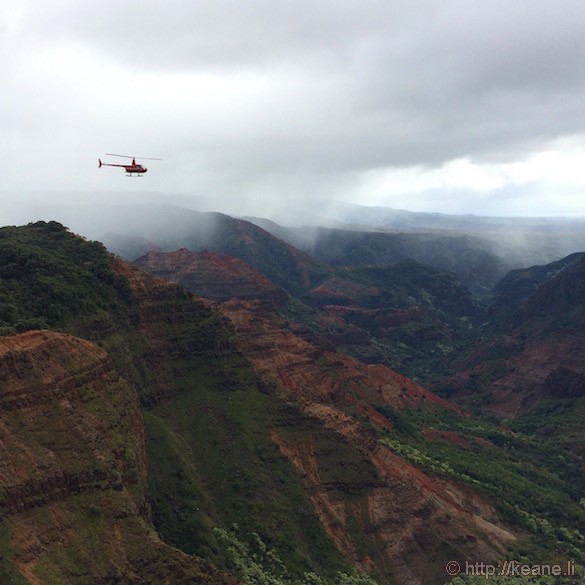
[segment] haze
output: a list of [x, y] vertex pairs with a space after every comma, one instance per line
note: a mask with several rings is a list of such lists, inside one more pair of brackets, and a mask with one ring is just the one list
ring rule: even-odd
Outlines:
[[[4, 210], [16, 204], [14, 192], [47, 190], [96, 204], [94, 192], [111, 192], [118, 199], [144, 192], [203, 196], [216, 202], [274, 200], [308, 205], [321, 198], [420, 211], [490, 215], [585, 215], [585, 3], [578, 0], [526, 0], [510, 1], [447, 0], [314, 2], [269, 0], [125, 1], [22, 0], [0, 4], [0, 165]], [[163, 162], [144, 161], [150, 172], [141, 179], [128, 179], [121, 169], [97, 169], [97, 160], [107, 152], [163, 158]]]

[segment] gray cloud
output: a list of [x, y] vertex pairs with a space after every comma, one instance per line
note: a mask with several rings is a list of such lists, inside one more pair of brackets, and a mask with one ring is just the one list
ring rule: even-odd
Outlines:
[[[585, 147], [585, 4], [579, 0], [531, 0], [482, 2], [478, 0], [348, 1], [205, 0], [186, 2], [92, 0], [88, 2], [25, 0], [16, 7], [0, 9], [0, 64], [4, 79], [0, 100], [0, 165], [7, 187], [98, 189], [139, 189], [115, 173], [98, 172], [94, 160], [105, 151], [164, 157], [166, 161], [142, 180], [160, 191], [194, 191], [219, 196], [279, 190], [286, 193], [315, 191], [329, 196], [350, 192], [367, 200], [367, 193], [358, 193], [359, 174], [403, 167], [433, 170], [454, 159], [468, 158], [479, 164], [514, 162], [547, 149], [566, 136]], [[30, 158], [35, 160], [34, 172], [30, 172]]]

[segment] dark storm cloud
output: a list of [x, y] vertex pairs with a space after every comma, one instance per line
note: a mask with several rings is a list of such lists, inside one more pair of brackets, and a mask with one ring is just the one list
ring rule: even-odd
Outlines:
[[35, 37], [64, 38], [86, 43], [92, 43], [130, 65], [140, 67], [181, 68], [254, 67], [273, 62], [306, 59], [311, 62], [321, 52], [337, 59], [357, 38], [371, 34], [371, 26], [376, 24], [379, 9], [376, 3], [342, 3], [298, 1], [271, 2], [267, 0], [253, 0], [246, 2], [225, 0], [197, 2], [171, 2], [149, 1], [120, 3], [107, 1], [88, 3], [79, 9], [66, 2], [39, 8], [31, 18], [31, 29]]
[[462, 156], [487, 156], [499, 159], [518, 156], [518, 150], [539, 149], [546, 140], [583, 131], [584, 101], [580, 99], [585, 83], [585, 4], [574, 2], [563, 3], [562, 7], [552, 2], [483, 3], [471, 2], [441, 2], [442, 9], [412, 28], [407, 28], [393, 43], [391, 39], [378, 44], [369, 61], [364, 61], [364, 72], [359, 87], [360, 101], [358, 108], [365, 115], [375, 113], [378, 131], [400, 137], [389, 142], [391, 159], [401, 164], [436, 163]]

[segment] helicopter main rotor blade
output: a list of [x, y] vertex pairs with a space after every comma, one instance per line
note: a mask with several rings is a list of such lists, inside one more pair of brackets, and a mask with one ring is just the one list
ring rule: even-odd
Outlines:
[[106, 155], [132, 159], [151, 160], [162, 160], [161, 158], [141, 157], [136, 156], [122, 155], [110, 153], [105, 153]]

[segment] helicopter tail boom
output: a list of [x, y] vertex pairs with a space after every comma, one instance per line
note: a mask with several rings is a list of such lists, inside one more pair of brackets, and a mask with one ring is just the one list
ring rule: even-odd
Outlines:
[[[103, 166], [118, 167], [126, 169], [133, 168], [135, 167], [133, 166], [138, 166], [140, 169], [140, 165], [125, 165], [121, 164], [105, 163], [101, 162], [98, 158], [99, 162], [99, 169]], [[136, 171], [139, 172], [141, 171]]]

